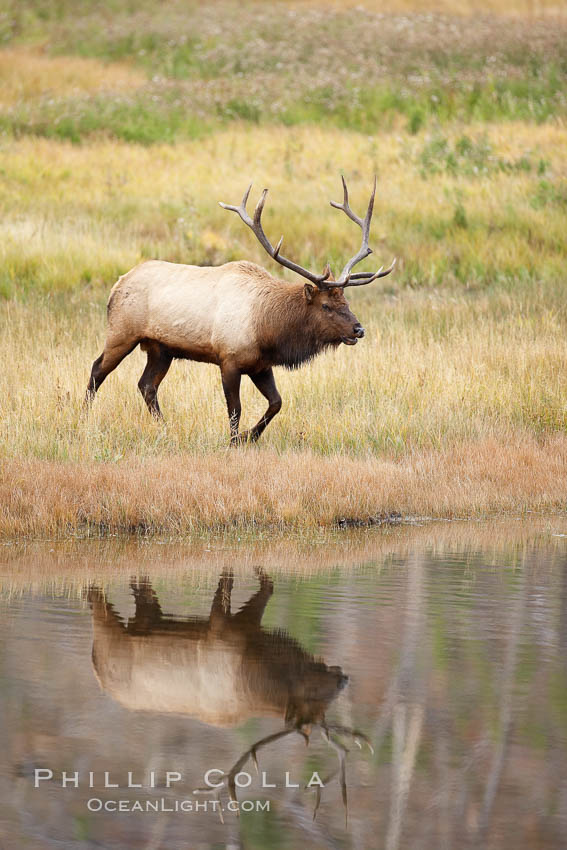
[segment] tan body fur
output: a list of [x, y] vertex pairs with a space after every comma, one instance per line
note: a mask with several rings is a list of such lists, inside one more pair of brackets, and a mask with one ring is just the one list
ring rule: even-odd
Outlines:
[[255, 340], [253, 306], [261, 289], [277, 286], [278, 282], [258, 266], [247, 263], [229, 263], [219, 267], [201, 267], [157, 261], [148, 261], [136, 267], [119, 279], [112, 289], [108, 304], [109, 333], [107, 345], [123, 345], [145, 340], [156, 341], [190, 359], [219, 364], [230, 357], [240, 366], [253, 365], [259, 354]]

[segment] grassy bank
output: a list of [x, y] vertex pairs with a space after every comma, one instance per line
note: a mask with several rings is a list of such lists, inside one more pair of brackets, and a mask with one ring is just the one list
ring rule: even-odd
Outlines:
[[[87, 3], [81, 18], [35, 1], [3, 20], [5, 49], [0, 51], [0, 355], [2, 536], [133, 530], [185, 532], [208, 528], [312, 528], [388, 514], [454, 516], [564, 508], [567, 326], [567, 132], [564, 126], [566, 58], [562, 19], [471, 19], [365, 14], [337, 5], [327, 12], [314, 5], [268, 9], [250, 3], [232, 25], [229, 4], [190, 8], [184, 21], [176, 4], [165, 22], [150, 4], [111, 7], [104, 26]], [[368, 332], [358, 347], [327, 354], [295, 373], [277, 372], [284, 408], [256, 447], [227, 452], [227, 421], [217, 368], [176, 362], [159, 392], [166, 425], [152, 422], [135, 387], [146, 358], [136, 351], [107, 380], [88, 419], [80, 408], [91, 364], [103, 347], [107, 293], [118, 275], [146, 257], [209, 265], [246, 257], [276, 271], [246, 228], [216, 203], [239, 201], [248, 178], [271, 189], [264, 218], [269, 235], [285, 234], [289, 255], [308, 268], [341, 267], [357, 248], [357, 230], [327, 202], [340, 196], [340, 173], [347, 175], [355, 208], [365, 205], [374, 172], [379, 182], [372, 243], [378, 263], [399, 257], [395, 275], [349, 294], [352, 308]], [[243, 427], [257, 420], [264, 402], [245, 380], [243, 388]], [[324, 77], [330, 87], [319, 101], [313, 93]], [[182, 118], [175, 132], [168, 130], [172, 108]], [[185, 37], [197, 17], [201, 28], [193, 41]]]
[[71, 534], [189, 534], [197, 532], [315, 530], [321, 527], [346, 527], [360, 523], [388, 521], [393, 513], [409, 516], [452, 517], [485, 516], [492, 513], [563, 509], [567, 499], [567, 438], [562, 435], [539, 442], [524, 436], [501, 443], [491, 440], [468, 443], [448, 449], [410, 453], [397, 462], [373, 456], [363, 460], [340, 456], [320, 457], [308, 451], [279, 454], [265, 449], [182, 457], [147, 459], [128, 458], [113, 464], [57, 464], [44, 461], [6, 461], [0, 472], [0, 535], [38, 537]]

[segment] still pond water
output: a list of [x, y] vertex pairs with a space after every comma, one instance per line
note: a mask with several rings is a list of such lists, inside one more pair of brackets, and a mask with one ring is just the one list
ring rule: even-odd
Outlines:
[[[68, 547], [2, 547], [0, 554], [0, 848], [21, 848], [283, 848], [506, 848], [538, 850], [567, 847], [567, 522], [558, 518], [540, 522], [535, 529], [467, 527], [462, 540], [457, 532], [370, 533], [317, 547], [294, 545], [184, 547], [86, 542]], [[195, 794], [208, 780], [219, 787]], [[235, 796], [241, 816], [230, 811]]]

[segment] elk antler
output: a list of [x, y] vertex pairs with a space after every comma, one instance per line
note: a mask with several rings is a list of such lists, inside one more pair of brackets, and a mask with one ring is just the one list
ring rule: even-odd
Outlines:
[[[346, 757], [349, 751], [337, 738], [331, 735], [332, 731], [337, 734], [351, 737], [359, 748], [362, 749], [361, 740], [367, 745], [371, 753], [374, 754], [374, 750], [367, 736], [362, 732], [338, 725], [328, 725], [325, 723], [321, 723], [321, 732], [324, 738], [337, 754], [338, 760], [338, 767], [321, 782], [324, 788], [338, 773], [341, 790], [343, 804], [345, 811], [345, 828], [348, 820], [348, 806], [346, 772]], [[313, 820], [315, 820], [321, 801], [321, 786], [315, 786], [316, 800], [313, 815]]]
[[361, 219], [352, 210], [349, 203], [348, 189], [343, 175], [342, 180], [344, 195], [344, 199], [342, 204], [333, 201], [329, 203], [335, 208], [341, 210], [362, 229], [362, 245], [357, 254], [350, 259], [343, 269], [338, 279], [333, 285], [342, 287], [366, 285], [376, 279], [387, 276], [393, 269], [396, 261], [395, 258], [389, 268], [384, 271], [383, 266], [375, 273], [359, 273], [351, 276], [351, 271], [353, 267], [373, 252], [368, 244], [370, 225], [372, 218], [377, 181], [375, 176], [372, 194], [368, 206], [365, 218]]
[[[222, 788], [227, 787], [231, 802], [237, 802], [236, 785], [236, 777], [246, 764], [251, 757], [257, 773], [259, 772], [257, 757], [257, 751], [259, 748], [296, 732], [304, 737], [307, 745], [309, 741], [308, 736], [299, 729], [293, 728], [290, 729], [285, 729], [259, 740], [237, 760], [228, 773], [224, 775], [223, 779], [212, 788], [198, 788], [193, 791], [194, 794], [213, 794], [218, 801], [220, 798], [220, 792]], [[222, 815], [222, 809], [218, 808], [221, 820], [224, 823]], [[235, 813], [238, 815], [238, 808]]]
[[275, 248], [274, 248], [264, 233], [261, 223], [261, 218], [268, 190], [264, 189], [255, 209], [253, 220], [252, 220], [245, 209], [252, 186], [252, 182], [245, 193], [241, 204], [239, 207], [218, 202], [223, 209], [236, 212], [247, 226], [251, 228], [260, 243], [271, 257], [283, 266], [306, 278], [321, 289], [327, 288], [323, 284], [330, 277], [331, 273], [329, 265], [326, 266], [322, 275], [315, 275], [297, 264], [281, 255], [280, 251], [283, 241], [283, 234]]
[[[290, 734], [297, 733], [303, 737], [308, 747], [309, 741], [309, 735], [300, 727], [296, 726], [292, 728], [287, 728], [259, 740], [243, 753], [229, 771], [214, 788], [198, 788], [193, 791], [194, 794], [212, 794], [220, 804], [220, 792], [225, 786], [228, 790], [230, 801], [237, 803], [236, 784], [236, 777], [251, 758], [257, 773], [259, 772], [257, 756], [257, 750], [261, 747], [280, 739]], [[370, 751], [374, 753], [373, 748], [367, 736], [362, 732], [339, 725], [329, 725], [323, 721], [315, 725], [320, 726], [322, 736], [337, 754], [339, 764], [336, 770], [326, 777], [322, 786], [326, 786], [338, 773], [341, 788], [342, 798], [345, 809], [345, 823], [348, 816], [346, 774], [346, 757], [349, 751], [333, 734], [351, 737], [360, 749], [362, 749], [361, 740], [367, 745]], [[321, 801], [321, 786], [317, 785], [315, 789], [316, 793], [316, 801], [313, 816], [315, 820]], [[222, 809], [219, 805], [219, 817], [224, 824]]]

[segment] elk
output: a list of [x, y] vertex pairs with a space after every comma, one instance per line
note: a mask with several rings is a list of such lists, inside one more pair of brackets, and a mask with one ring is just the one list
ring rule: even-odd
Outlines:
[[[306, 279], [305, 284], [280, 280], [258, 265], [247, 261], [230, 262], [216, 267], [201, 267], [154, 260], [143, 262], [119, 278], [111, 291], [107, 306], [108, 332], [103, 353], [94, 361], [84, 403], [89, 406], [102, 382], [138, 344], [147, 354], [147, 362], [138, 386], [151, 414], [161, 420], [157, 391], [175, 357], [219, 365], [228, 412], [232, 445], [257, 440], [280, 409], [282, 402], [274, 380], [273, 367], [280, 366], [293, 370], [328, 348], [335, 348], [341, 344], [354, 345], [364, 336], [364, 329], [350, 310], [343, 293], [347, 287], [365, 285], [390, 273], [395, 265], [374, 272], [352, 273], [353, 267], [371, 253], [368, 242], [376, 189], [376, 180], [364, 219], [357, 216], [350, 207], [347, 185], [343, 177], [344, 203], [331, 202], [332, 206], [344, 212], [362, 231], [362, 247], [345, 265], [338, 279], [334, 279], [328, 264], [322, 274], [316, 275], [280, 254], [283, 236], [274, 248], [263, 230], [261, 219], [268, 189], [264, 189], [252, 219], [245, 209], [252, 185], [247, 188], [240, 206], [220, 204], [224, 209], [235, 212], [252, 231], [272, 259]], [[239, 433], [241, 412], [240, 389], [242, 375], [248, 376], [269, 403], [266, 412], [251, 430]]]
[[284, 718], [283, 730], [257, 741], [238, 761], [218, 785], [228, 787], [231, 798], [236, 799], [235, 777], [250, 758], [255, 762], [258, 749], [289, 734], [298, 733], [308, 743], [312, 727], [317, 725], [339, 756], [340, 781], [346, 803], [345, 757], [347, 751], [336, 735], [349, 736], [370, 745], [363, 733], [326, 723], [325, 714], [328, 707], [349, 680], [338, 666], [329, 666], [306, 651], [287, 633], [281, 630], [267, 631], [261, 625], [264, 610], [273, 592], [273, 583], [262, 570], [257, 570], [260, 588], [236, 614], [231, 613], [232, 571], [221, 574], [208, 617], [175, 618], [163, 614], [158, 598], [147, 579], [131, 582], [135, 603], [135, 615], [125, 624], [97, 586], [90, 587], [88, 593], [93, 623], [92, 664], [101, 689], [128, 709], [189, 715], [211, 726], [234, 726], [258, 716]]

